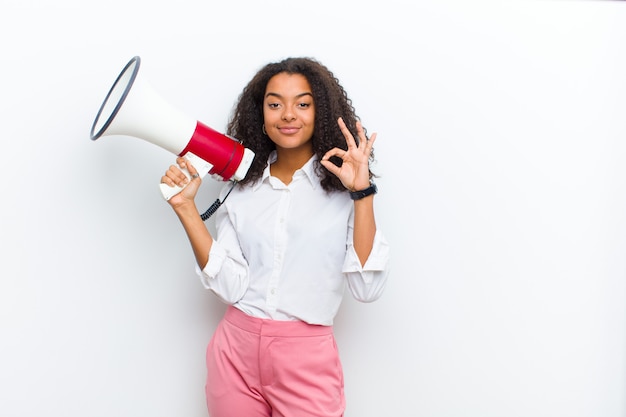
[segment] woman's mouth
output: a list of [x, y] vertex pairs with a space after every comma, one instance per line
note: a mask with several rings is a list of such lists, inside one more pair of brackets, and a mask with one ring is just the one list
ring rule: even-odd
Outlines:
[[283, 126], [285, 127], [280, 127], [279, 130], [282, 133], [288, 135], [296, 133], [299, 131], [299, 128], [290, 126]]

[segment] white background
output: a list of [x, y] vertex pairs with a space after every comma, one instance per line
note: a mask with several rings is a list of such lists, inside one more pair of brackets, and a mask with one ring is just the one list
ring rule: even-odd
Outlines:
[[[193, 257], [180, 225], [158, 190], [159, 178], [174, 157], [161, 148], [133, 138], [107, 137], [94, 142], [89, 139], [90, 126], [106, 92], [125, 63], [135, 54], [142, 57], [142, 74], [170, 103], [222, 132], [242, 86], [264, 63], [290, 56], [313, 56], [329, 66], [344, 85], [369, 132], [377, 131], [378, 224], [393, 245], [392, 274], [385, 295], [373, 304], [360, 304], [347, 297], [335, 325], [346, 372], [347, 417], [626, 417], [625, 393], [626, 269], [626, 141], [626, 2], [613, 1], [277, 1], [3, 0], [0, 6], [0, 125], [2, 190], [0, 278], [0, 415], [8, 417], [183, 417], [204, 417], [204, 349], [225, 307], [201, 286], [193, 270]], [[216, 198], [219, 183], [206, 179], [199, 199], [207, 206]]]

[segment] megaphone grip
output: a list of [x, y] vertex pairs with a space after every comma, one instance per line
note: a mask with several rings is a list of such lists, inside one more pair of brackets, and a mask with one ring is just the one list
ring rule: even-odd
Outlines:
[[[191, 153], [186, 153], [185, 157], [196, 169], [198, 174], [201, 179], [211, 170], [213, 166], [208, 162], [197, 156]], [[170, 186], [166, 184], [160, 183], [159, 185], [163, 198], [167, 201], [174, 196], [181, 192], [186, 186], [186, 185], [182, 187], [178, 186]], [[188, 180], [191, 180], [191, 176], [189, 172], [186, 168], [180, 169], [184, 173]]]

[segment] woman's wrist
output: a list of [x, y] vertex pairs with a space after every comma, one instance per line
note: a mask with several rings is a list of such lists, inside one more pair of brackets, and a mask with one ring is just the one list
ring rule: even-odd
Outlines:
[[357, 189], [353, 191], [350, 191], [350, 196], [352, 200], [360, 200], [371, 195], [372, 195], [376, 194], [378, 190], [376, 184], [372, 182], [371, 182], [368, 187], [363, 188], [361, 189]]
[[196, 206], [194, 201], [190, 201], [184, 203], [173, 206], [172, 206], [175, 212], [178, 216], [183, 216], [198, 215], [198, 210]]

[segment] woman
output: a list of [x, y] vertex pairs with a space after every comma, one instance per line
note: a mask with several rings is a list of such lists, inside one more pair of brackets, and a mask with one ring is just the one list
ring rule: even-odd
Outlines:
[[[205, 227], [194, 201], [201, 180], [194, 167], [183, 158], [169, 168], [160, 181], [171, 186], [189, 184], [169, 201], [186, 232], [194, 252], [202, 282], [229, 306], [207, 349], [207, 405], [211, 417], [295, 416], [299, 417], [342, 416], [345, 408], [343, 375], [332, 327], [346, 284], [357, 301], [372, 302], [382, 294], [388, 274], [388, 244], [376, 227], [373, 201], [376, 190], [369, 166], [376, 134], [368, 138], [345, 91], [333, 74], [322, 64], [311, 58], [290, 58], [264, 66], [253, 78], [240, 95], [226, 133], [255, 152], [255, 158], [245, 178], [226, 194], [231, 187], [225, 187], [221, 197], [224, 203], [216, 213], [216, 239]], [[187, 168], [192, 179], [188, 180], [180, 168]]]

